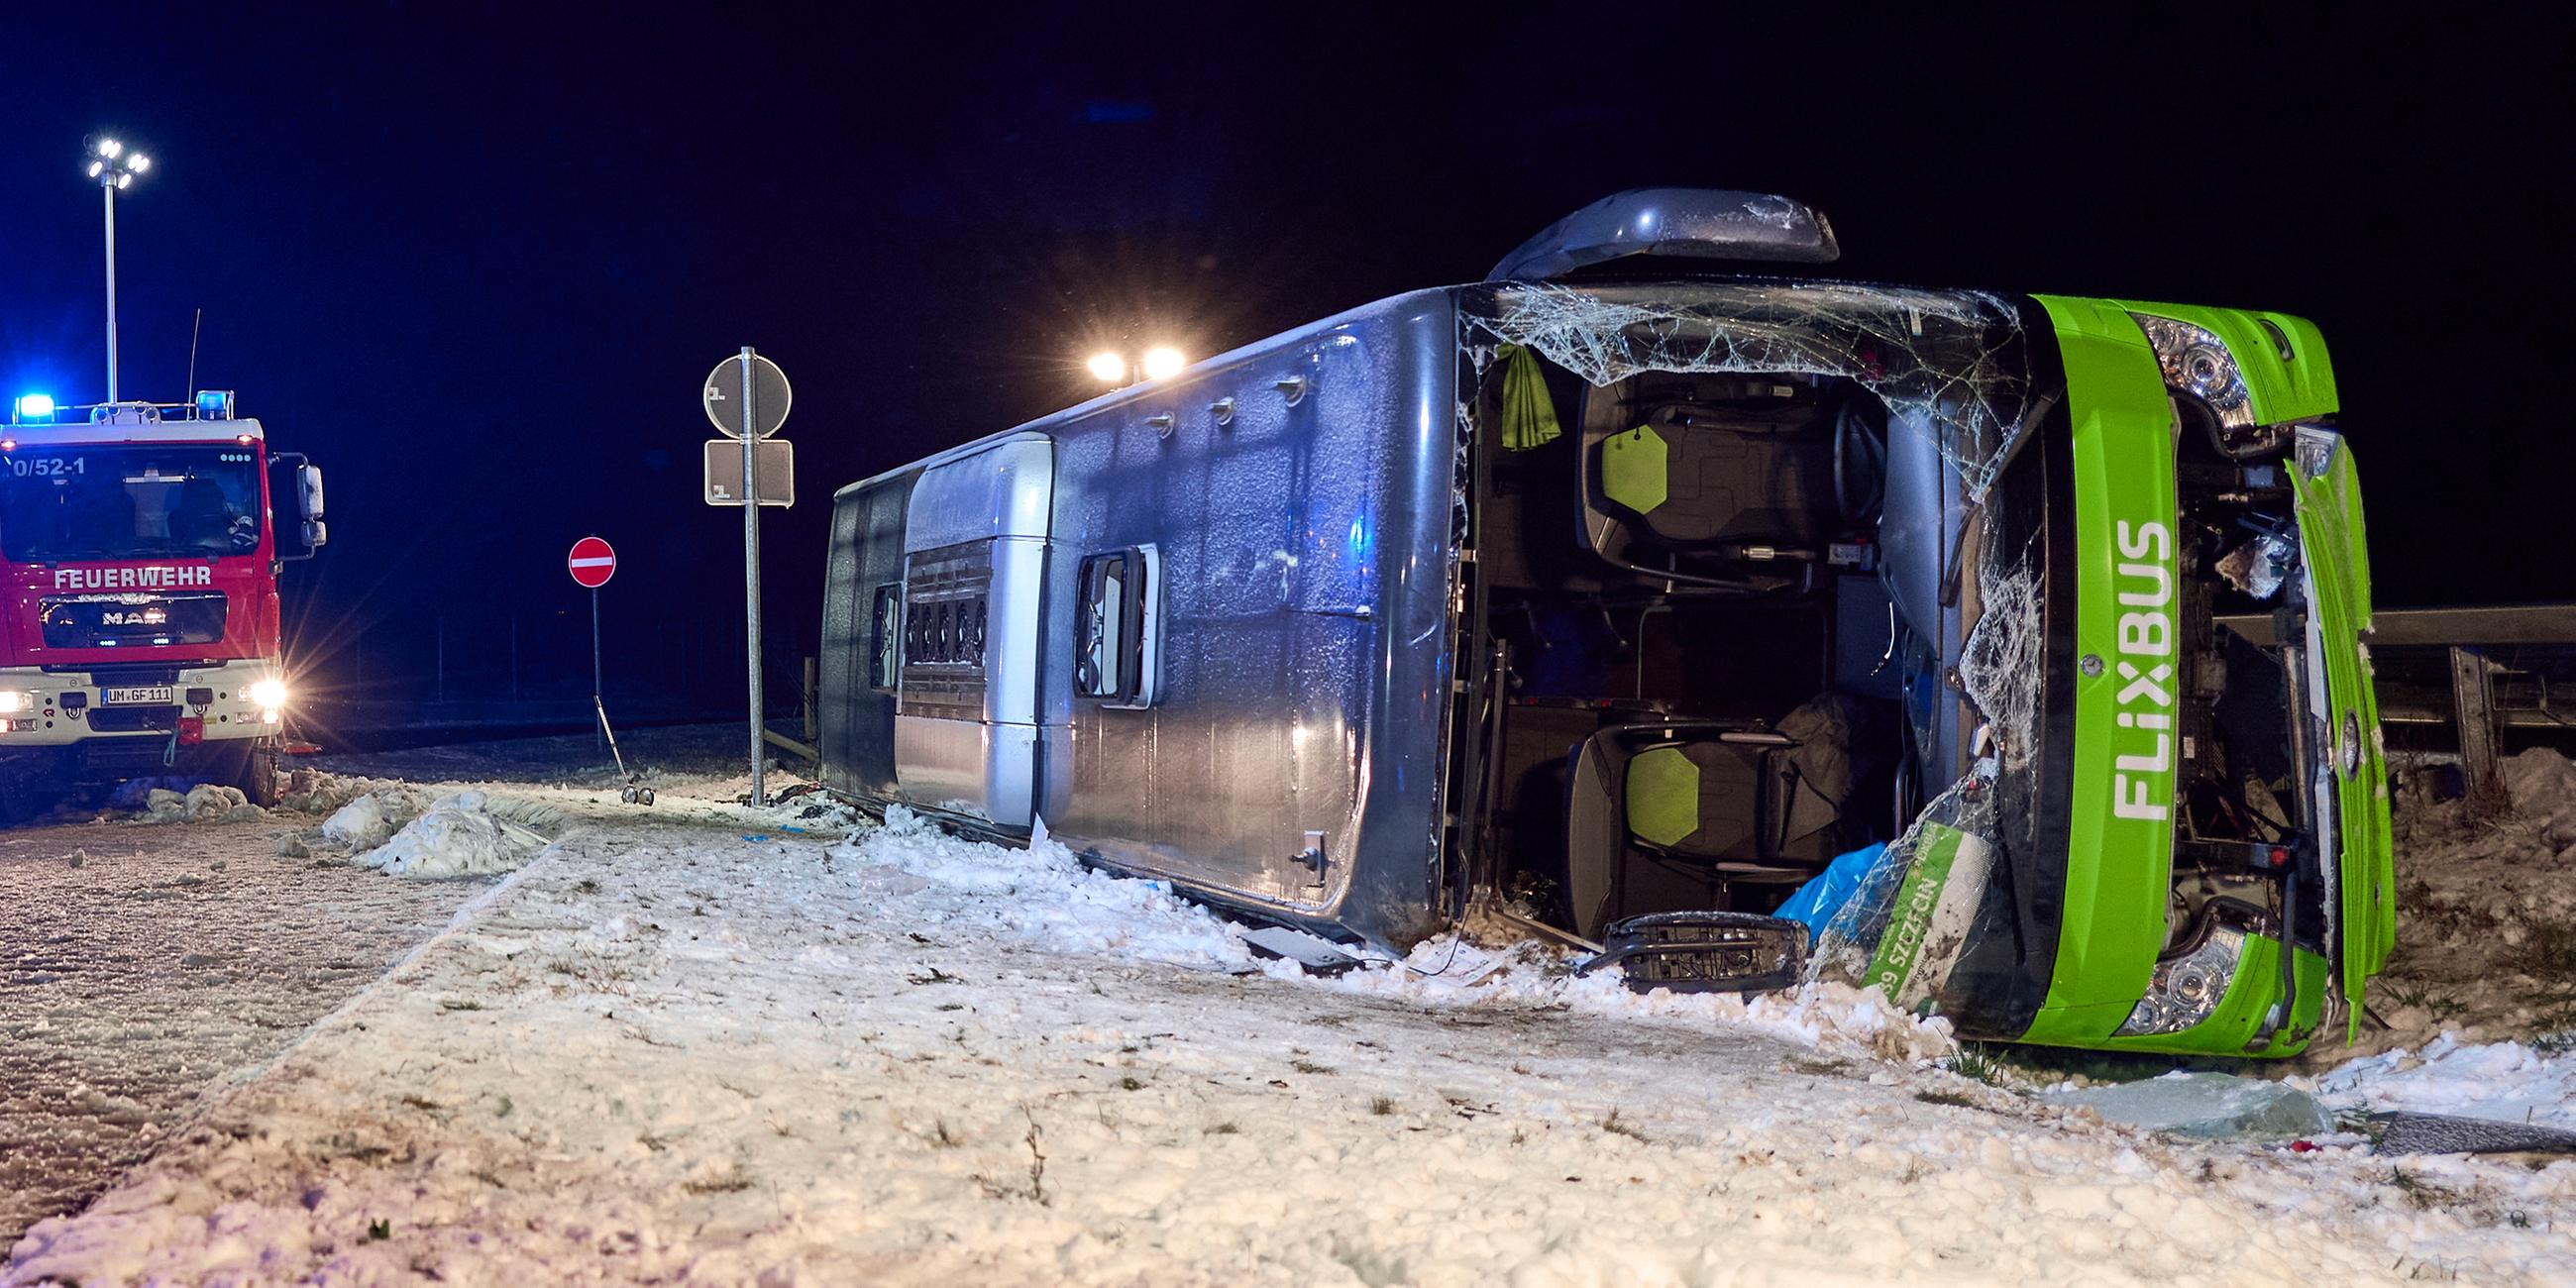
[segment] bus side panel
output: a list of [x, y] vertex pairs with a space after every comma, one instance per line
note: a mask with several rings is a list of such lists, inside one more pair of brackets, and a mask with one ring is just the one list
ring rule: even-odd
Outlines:
[[[860, 489], [848, 489], [836, 496], [826, 575], [818, 716], [823, 781], [832, 789], [879, 801], [896, 799], [897, 788], [894, 746], [895, 690], [877, 685], [871, 672], [880, 648], [900, 651], [899, 597], [904, 576], [904, 525], [915, 471]], [[881, 591], [894, 600], [899, 614], [889, 624], [876, 621]], [[879, 639], [880, 630], [891, 627], [891, 638]]]
[[[1057, 551], [1048, 586], [1051, 693], [1071, 726], [1069, 756], [1051, 760], [1049, 829], [1112, 866], [1168, 877], [1200, 893], [1276, 915], [1390, 941], [1426, 924], [1439, 852], [1440, 759], [1446, 709], [1455, 348], [1447, 295], [1432, 291], [1398, 299], [1059, 429]], [[1084, 559], [1151, 545], [1161, 567], [1159, 691], [1151, 705], [1131, 709], [1073, 693], [1069, 666], [1080, 635], [1080, 569]], [[1229, 419], [1219, 425], [1214, 406], [1229, 398]]]

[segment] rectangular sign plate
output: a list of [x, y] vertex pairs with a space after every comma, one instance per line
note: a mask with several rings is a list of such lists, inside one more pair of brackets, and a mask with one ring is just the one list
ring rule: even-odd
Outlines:
[[[743, 503], [743, 443], [732, 439], [704, 440], [704, 500], [711, 506], [740, 507]], [[756, 443], [760, 504], [764, 507], [791, 507], [794, 501], [792, 444], [788, 440], [773, 438]]]
[[104, 703], [110, 705], [141, 704], [170, 704], [176, 701], [175, 687], [116, 687], [103, 690], [102, 698]]

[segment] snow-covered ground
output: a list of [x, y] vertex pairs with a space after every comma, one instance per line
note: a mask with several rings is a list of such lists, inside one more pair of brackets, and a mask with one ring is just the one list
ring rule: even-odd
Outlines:
[[263, 1062], [291, 1044], [306, 1026], [379, 977], [392, 962], [437, 931], [482, 884], [395, 882], [349, 868], [279, 855], [279, 843], [301, 819], [281, 818], [231, 823], [92, 822], [0, 831], [0, 1240], [10, 1240], [38, 1218], [72, 1210], [154, 1149], [214, 1081]]
[[[1542, 955], [1433, 944], [1407, 964], [1324, 981], [1248, 955], [1236, 929], [1154, 885], [1083, 873], [1060, 849], [998, 850], [901, 820], [876, 829], [807, 802], [762, 812], [727, 802], [743, 785], [697, 767], [657, 778], [658, 806], [621, 806], [604, 776], [544, 771], [550, 782], [467, 785], [565, 811], [560, 838], [374, 988], [351, 1000], [81, 1215], [42, 1222], [15, 1249], [3, 1283], [554, 1283], [1599, 1284], [2559, 1281], [2576, 1278], [2576, 1163], [2375, 1158], [2359, 1143], [2302, 1151], [2155, 1138], [1934, 1068], [1949, 1039], [1847, 991], [1760, 1002], [1635, 997]], [[2360, 1108], [2449, 1096], [2509, 1057], [2434, 1050], [2321, 1078], [2327, 1099]], [[2515, 1083], [2537, 1122], [2569, 1112], [2563, 1059], [2529, 1051]], [[376, 761], [348, 769], [429, 778], [445, 766]], [[443, 886], [348, 868], [388, 887]]]

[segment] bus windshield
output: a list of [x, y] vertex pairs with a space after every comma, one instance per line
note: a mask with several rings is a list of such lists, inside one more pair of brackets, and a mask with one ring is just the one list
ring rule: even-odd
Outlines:
[[261, 498], [257, 448], [246, 446], [115, 446], [25, 447], [0, 458], [0, 555], [19, 563], [158, 558], [201, 558], [251, 554], [261, 542]]

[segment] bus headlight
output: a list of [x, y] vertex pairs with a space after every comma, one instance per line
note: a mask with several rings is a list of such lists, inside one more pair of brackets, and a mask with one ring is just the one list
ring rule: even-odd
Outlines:
[[2166, 1034], [2188, 1029], [2208, 1019], [2226, 995], [2242, 954], [2246, 934], [2240, 929], [2222, 923], [2212, 925], [2204, 941], [2186, 954], [2157, 962], [2144, 996], [2117, 1032], [2124, 1036]]
[[247, 688], [247, 697], [265, 712], [277, 712], [286, 705], [288, 696], [286, 687], [280, 679], [267, 678], [256, 681]]

